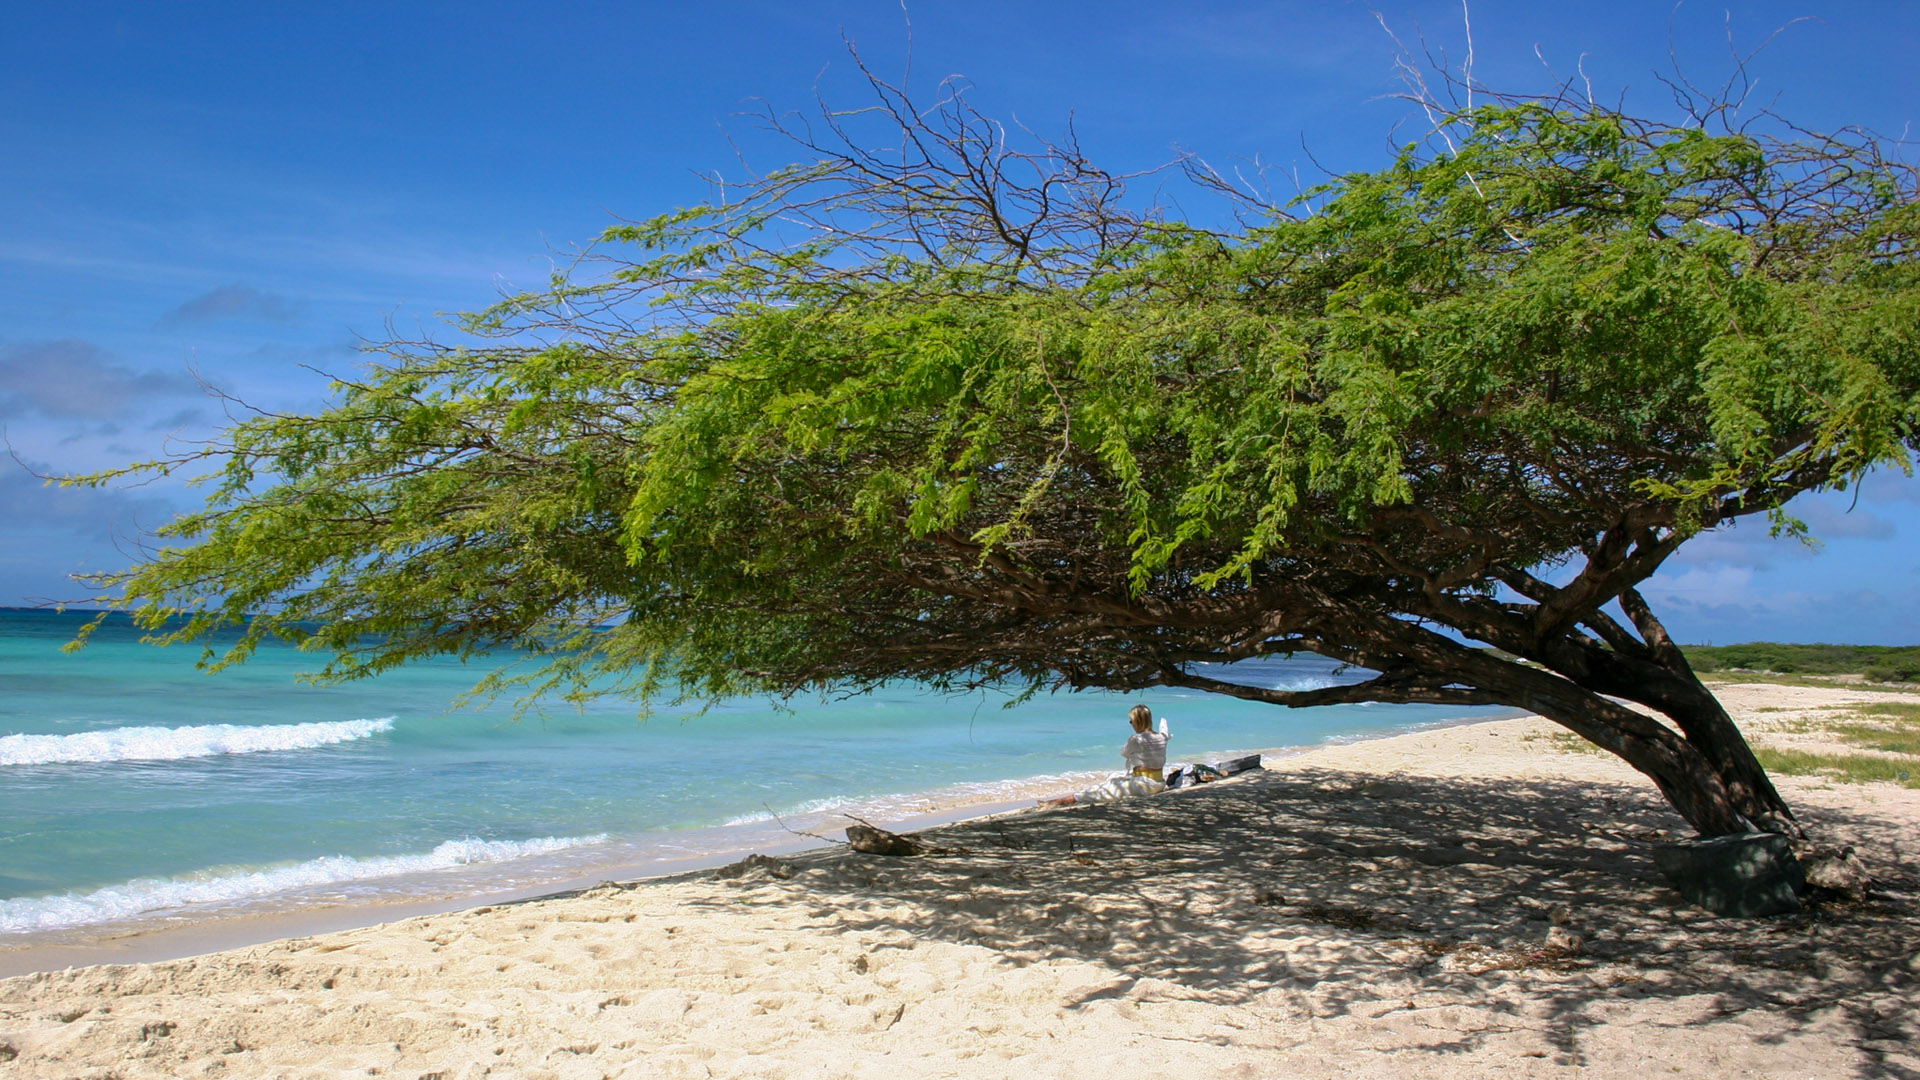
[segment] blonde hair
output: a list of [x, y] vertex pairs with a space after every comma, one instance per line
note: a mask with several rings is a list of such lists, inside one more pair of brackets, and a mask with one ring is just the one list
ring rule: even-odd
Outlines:
[[1151, 725], [1152, 717], [1150, 708], [1144, 704], [1136, 704], [1129, 711], [1129, 720], [1136, 730], [1145, 730]]

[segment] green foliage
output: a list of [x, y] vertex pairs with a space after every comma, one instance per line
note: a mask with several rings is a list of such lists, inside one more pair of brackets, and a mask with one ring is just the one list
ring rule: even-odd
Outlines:
[[[872, 158], [830, 157], [773, 175], [733, 201], [607, 231], [608, 272], [507, 301], [463, 324], [496, 343], [469, 348], [395, 344], [319, 414], [247, 419], [216, 452], [206, 508], [168, 527], [168, 548], [110, 582], [150, 625], [185, 612], [174, 641], [241, 624], [231, 661], [271, 633], [334, 656], [326, 674], [352, 678], [424, 655], [516, 646], [548, 659], [523, 685], [646, 695], [869, 686], [888, 678], [1141, 686], [1196, 662], [1305, 649], [1407, 673], [1390, 689], [1406, 700], [1464, 700], [1445, 674], [1413, 660], [1434, 621], [1518, 654], [1586, 619], [1697, 530], [1909, 459], [1920, 381], [1920, 312], [1911, 188], [1863, 143], [1778, 144], [1638, 121], [1599, 109], [1510, 102], [1454, 116], [1455, 150], [1408, 147], [1382, 170], [1348, 176], [1228, 234], [1116, 210], [1113, 180], [1058, 150], [1038, 186], [1013, 190], [994, 169], [881, 168]], [[1634, 552], [1538, 615], [1495, 602], [1497, 584], [1570, 559], [1597, 559], [1615, 534]], [[1005, 165], [963, 121], [941, 153]], [[806, 212], [839, 223], [790, 244], [778, 232]]]
[[1711, 672], [1738, 670], [1825, 675], [1860, 674], [1875, 681], [1902, 682], [1920, 679], [1920, 646], [1897, 647], [1817, 644], [1790, 644], [1760, 642], [1729, 646], [1685, 646], [1684, 650], [1690, 664], [1698, 671]]
[[1920, 650], [1914, 650], [1885, 658], [1867, 667], [1862, 673], [1869, 679], [1882, 682], [1907, 682], [1920, 680]]
[[[1843, 681], [1837, 676], [1779, 674], [1738, 670], [1702, 673], [1698, 676], [1704, 685], [1758, 684], [1832, 689]], [[1905, 684], [1845, 681], [1846, 689], [1863, 693], [1893, 695], [1912, 692]]]

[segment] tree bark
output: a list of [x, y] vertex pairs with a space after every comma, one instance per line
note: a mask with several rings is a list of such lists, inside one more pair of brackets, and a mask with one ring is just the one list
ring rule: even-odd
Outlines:
[[[1557, 589], [1525, 573], [1506, 573], [1501, 579], [1538, 605], [1525, 616], [1486, 601], [1430, 596], [1426, 615], [1531, 661], [1579, 688], [1590, 701], [1564, 703], [1559, 714], [1528, 706], [1621, 756], [1657, 782], [1675, 808], [1706, 836], [1741, 833], [1755, 828], [1803, 840], [1804, 833], [1736, 725], [1707, 687], [1698, 680], [1685, 656], [1631, 584], [1611, 583], [1618, 592], [1608, 597], [1605, 588], [1587, 587], [1585, 598], [1543, 635], [1540, 614], [1573, 587]], [[1588, 732], [1593, 723], [1611, 723], [1605, 705], [1620, 709], [1610, 698], [1632, 702], [1668, 719], [1678, 732], [1649, 719], [1664, 735], [1635, 735], [1653, 740], [1663, 748], [1652, 755], [1635, 756]], [[1616, 599], [1634, 627], [1629, 630], [1593, 606], [1595, 599]], [[1624, 577], [1642, 580], [1659, 559], [1649, 558]], [[1702, 788], [1695, 774], [1703, 764], [1716, 781]], [[1584, 625], [1605, 641], [1587, 635]]]
[[[1474, 666], [1496, 665], [1510, 670], [1476, 672], [1474, 682], [1514, 705], [1545, 717], [1618, 756], [1652, 780], [1675, 810], [1705, 837], [1749, 832], [1753, 820], [1744, 808], [1752, 799], [1728, 784], [1718, 764], [1691, 736], [1685, 737], [1652, 718], [1610, 700], [1557, 674], [1489, 658]], [[1737, 740], [1738, 733], [1723, 711], [1718, 715]]]
[[1708, 688], [1698, 680], [1684, 656], [1635, 590], [1627, 589], [1621, 597], [1621, 605], [1645, 641], [1638, 650], [1604, 649], [1590, 639], [1560, 638], [1539, 651], [1542, 659], [1552, 670], [1594, 693], [1636, 702], [1669, 718], [1682, 731], [1686, 742], [1713, 767], [1734, 806], [1752, 827], [1801, 839], [1803, 831], [1737, 726]]

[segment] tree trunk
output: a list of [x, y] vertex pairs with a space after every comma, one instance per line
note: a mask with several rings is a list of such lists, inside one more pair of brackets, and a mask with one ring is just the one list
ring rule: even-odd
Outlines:
[[1682, 729], [1688, 743], [1697, 748], [1721, 777], [1735, 803], [1756, 828], [1801, 840], [1805, 834], [1739, 729], [1712, 693], [1695, 681], [1695, 692], [1687, 701], [1677, 702], [1662, 710]]
[[1643, 637], [1655, 662], [1672, 674], [1673, 679], [1663, 684], [1669, 700], [1659, 706], [1714, 765], [1747, 817], [1759, 828], [1804, 840], [1804, 834], [1741, 732], [1712, 693], [1699, 680], [1684, 655], [1637, 589], [1629, 587], [1618, 596], [1618, 603]]
[[[1514, 703], [1551, 720], [1616, 755], [1654, 781], [1671, 806], [1702, 836], [1732, 835], [1750, 831], [1750, 822], [1735, 791], [1729, 788], [1715, 764], [1698, 746], [1652, 719], [1569, 683], [1564, 690], [1533, 687]], [[1562, 683], [1552, 675], [1542, 678]]]
[[[1472, 672], [1464, 679], [1508, 703], [1543, 716], [1616, 755], [1653, 780], [1673, 808], [1704, 837], [1745, 833], [1752, 827], [1739, 796], [1729, 787], [1716, 763], [1696, 743], [1654, 719], [1611, 700], [1560, 674], [1494, 658], [1474, 650], [1463, 649], [1449, 657]], [[1721, 718], [1728, 730], [1734, 727], [1722, 711]]]
[[1640, 596], [1629, 588], [1619, 600], [1646, 642], [1637, 656], [1615, 649], [1604, 649], [1570, 638], [1558, 639], [1540, 652], [1547, 667], [1593, 693], [1633, 701], [1668, 717], [1683, 732], [1687, 744], [1708, 762], [1726, 790], [1732, 804], [1751, 827], [1801, 840], [1805, 835], [1741, 732], [1709, 689], [1700, 682], [1682, 653]]

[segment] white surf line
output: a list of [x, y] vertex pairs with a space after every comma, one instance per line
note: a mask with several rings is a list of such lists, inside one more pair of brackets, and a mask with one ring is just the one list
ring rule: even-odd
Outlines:
[[607, 834], [576, 837], [549, 837], [518, 841], [492, 841], [468, 838], [443, 842], [428, 853], [367, 858], [328, 856], [284, 866], [167, 878], [142, 878], [88, 892], [0, 901], [0, 934], [66, 929], [122, 920], [152, 912], [201, 904], [243, 901], [288, 892], [386, 877], [453, 869], [546, 854], [607, 841]]
[[20, 734], [0, 736], [0, 766], [174, 760], [210, 756], [308, 749], [367, 738], [393, 729], [395, 717], [373, 719], [252, 726], [224, 724], [177, 727], [137, 726], [68, 734]]

